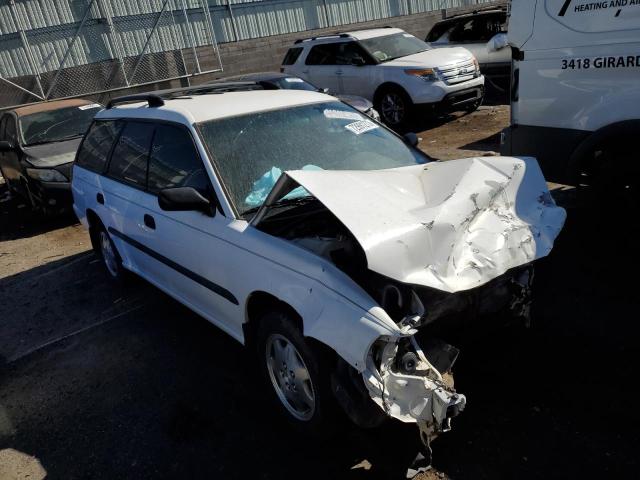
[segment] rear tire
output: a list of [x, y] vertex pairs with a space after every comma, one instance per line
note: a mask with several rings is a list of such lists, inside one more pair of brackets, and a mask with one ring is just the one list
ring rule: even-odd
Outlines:
[[101, 258], [107, 274], [112, 281], [120, 283], [125, 281], [127, 273], [122, 264], [122, 260], [116, 248], [107, 231], [102, 224], [95, 228], [94, 234], [96, 239], [94, 248], [98, 256]]
[[278, 311], [272, 311], [265, 314], [260, 320], [257, 335], [257, 357], [264, 386], [270, 391], [269, 396], [277, 409], [293, 427], [312, 433], [326, 432], [333, 421], [330, 413], [333, 408], [329, 378], [319, 354], [304, 337], [298, 328], [291, 314]]

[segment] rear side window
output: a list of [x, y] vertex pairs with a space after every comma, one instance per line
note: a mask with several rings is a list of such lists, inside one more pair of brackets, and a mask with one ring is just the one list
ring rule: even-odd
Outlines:
[[199, 156], [190, 134], [183, 128], [167, 125], [159, 125], [156, 130], [149, 163], [148, 182], [148, 188], [150, 192], [155, 193], [165, 188], [190, 186], [204, 194], [207, 192], [209, 183], [207, 173]]
[[100, 173], [104, 171], [110, 150], [122, 126], [122, 121], [97, 121], [92, 124], [87, 134], [77, 155], [76, 164], [84, 168]]
[[286, 54], [283, 60], [282, 65], [291, 65], [295, 63], [299, 57], [303, 49], [302, 47], [298, 47], [294, 48], [290, 48]]
[[361, 47], [355, 42], [344, 42], [327, 44], [314, 46], [307, 57], [306, 64], [313, 65], [350, 65], [354, 64], [354, 60], [358, 59], [361, 62], [366, 62], [366, 55]]
[[144, 189], [146, 185], [147, 166], [150, 148], [155, 126], [151, 123], [133, 122], [127, 122], [117, 142], [112, 155], [108, 170], [108, 175], [113, 178]]
[[308, 65], [336, 65], [336, 56], [338, 52], [338, 44], [320, 44], [312, 47], [306, 59], [305, 63]]

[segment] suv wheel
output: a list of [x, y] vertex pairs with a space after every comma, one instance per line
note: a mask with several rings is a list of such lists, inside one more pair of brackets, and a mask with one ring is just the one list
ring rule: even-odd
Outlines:
[[259, 362], [264, 383], [273, 393], [272, 398], [280, 407], [281, 412], [295, 425], [302, 426], [312, 431], [327, 426], [325, 412], [331, 399], [328, 378], [323, 373], [322, 365], [317, 355], [305, 339], [288, 314], [281, 312], [270, 312], [265, 315], [260, 322], [257, 341]]
[[412, 101], [409, 97], [402, 89], [390, 87], [384, 90], [379, 95], [376, 104], [376, 109], [379, 113], [383, 121], [388, 125], [395, 128], [404, 126], [408, 121], [411, 115], [413, 107]]

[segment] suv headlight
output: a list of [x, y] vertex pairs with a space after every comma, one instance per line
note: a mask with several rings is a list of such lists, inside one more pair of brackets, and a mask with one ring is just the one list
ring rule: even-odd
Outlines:
[[420, 78], [426, 81], [435, 81], [439, 80], [438, 72], [434, 69], [429, 68], [427, 69], [411, 69], [405, 70], [406, 74]]
[[65, 176], [56, 170], [52, 169], [43, 169], [27, 168], [27, 175], [33, 179], [45, 182], [67, 182], [68, 180]]

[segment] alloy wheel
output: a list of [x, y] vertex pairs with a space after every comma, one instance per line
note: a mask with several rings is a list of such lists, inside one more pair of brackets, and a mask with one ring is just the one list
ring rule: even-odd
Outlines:
[[290, 414], [298, 420], [307, 421], [311, 419], [315, 413], [316, 401], [315, 393], [308, 368], [294, 345], [285, 337], [279, 334], [272, 334], [267, 338], [265, 351], [267, 368], [271, 382], [276, 393], [281, 402]]

